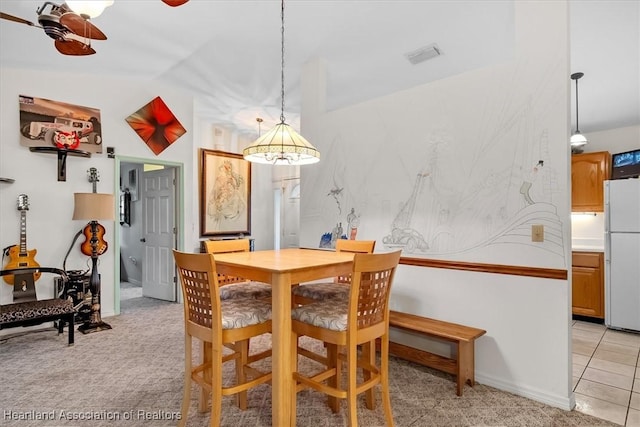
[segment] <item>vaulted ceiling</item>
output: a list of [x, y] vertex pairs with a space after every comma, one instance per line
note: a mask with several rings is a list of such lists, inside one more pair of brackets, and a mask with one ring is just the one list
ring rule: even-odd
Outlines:
[[[195, 95], [197, 113], [217, 123], [234, 127], [241, 131], [256, 132], [256, 117], [263, 117], [267, 129], [280, 117], [280, 63], [281, 57], [280, 2], [269, 0], [243, 0], [227, 1], [193, 0], [173, 9], [159, 0], [115, 0], [114, 4], [92, 22], [107, 35], [108, 40], [92, 42], [96, 55], [78, 57], [64, 56], [57, 52], [51, 39], [41, 29], [0, 19], [0, 66], [162, 79]], [[432, 81], [509, 60], [514, 48], [514, 3], [510, 1], [444, 1], [288, 0], [285, 5], [285, 81], [287, 122], [296, 125], [299, 118], [301, 65], [315, 58], [322, 58], [327, 63], [327, 108], [332, 109], [363, 101]], [[585, 75], [579, 82], [580, 130], [584, 133], [640, 124], [640, 2], [635, 0], [570, 0], [571, 72], [582, 71]], [[36, 10], [44, 1], [1, 0], [0, 11], [37, 23]], [[404, 55], [435, 42], [443, 55], [413, 66]]]

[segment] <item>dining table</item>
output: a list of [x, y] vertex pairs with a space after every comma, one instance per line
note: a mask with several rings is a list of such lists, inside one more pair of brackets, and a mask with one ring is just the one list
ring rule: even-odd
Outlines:
[[289, 425], [295, 426], [297, 414], [292, 414], [292, 404], [294, 381], [292, 372], [295, 368], [296, 346], [292, 341], [291, 318], [292, 299], [291, 295], [292, 285], [347, 274], [352, 271], [354, 254], [350, 253], [316, 249], [294, 248], [285, 249], [215, 254], [216, 269], [220, 273], [270, 284], [272, 289], [272, 425], [280, 427]]

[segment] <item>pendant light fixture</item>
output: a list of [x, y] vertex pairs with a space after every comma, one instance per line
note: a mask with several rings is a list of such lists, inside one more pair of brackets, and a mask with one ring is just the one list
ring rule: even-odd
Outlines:
[[281, 108], [280, 123], [248, 146], [243, 151], [243, 158], [251, 162], [276, 165], [303, 165], [315, 163], [320, 160], [320, 153], [314, 146], [287, 124], [285, 123], [284, 110], [285, 101], [284, 82], [284, 0], [281, 0]]
[[578, 113], [578, 80], [584, 76], [584, 73], [579, 72], [571, 74], [571, 79], [575, 81], [576, 89], [576, 130], [572, 135], [570, 139], [571, 151], [576, 154], [581, 153], [588, 141], [585, 136], [581, 134], [579, 130]]

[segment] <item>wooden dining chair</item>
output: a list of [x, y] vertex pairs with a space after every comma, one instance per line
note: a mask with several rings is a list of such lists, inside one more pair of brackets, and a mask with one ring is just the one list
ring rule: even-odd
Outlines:
[[[184, 300], [185, 332], [185, 366], [183, 398], [181, 412], [180, 427], [185, 425], [190, 405], [191, 382], [193, 381], [202, 387], [199, 403], [199, 410], [204, 412], [206, 401], [204, 391], [211, 393], [211, 426], [218, 426], [220, 422], [222, 396], [237, 394], [237, 405], [244, 410], [247, 406], [247, 390], [261, 384], [271, 381], [272, 376], [271, 372], [263, 372], [253, 368], [250, 364], [270, 356], [271, 348], [256, 354], [249, 355], [249, 342], [250, 338], [271, 332], [271, 303], [253, 298], [235, 298], [221, 301], [214, 258], [213, 254], [186, 253], [173, 250], [174, 257], [179, 274]], [[235, 360], [236, 376], [234, 385], [226, 387], [222, 385], [222, 365], [230, 360]], [[201, 349], [208, 349], [202, 352], [201, 363], [192, 366], [192, 343], [194, 338], [201, 341]], [[232, 349], [230, 354], [224, 347]], [[254, 378], [248, 380], [247, 374]]]
[[[223, 300], [235, 298], [244, 298], [248, 297], [269, 299], [272, 293], [271, 286], [267, 284], [248, 280], [244, 278], [233, 276], [228, 276], [218, 273], [218, 281], [220, 288], [220, 298]], [[241, 252], [249, 252], [250, 248], [250, 243], [249, 239], [235, 239], [231, 240], [208, 240], [203, 242], [205, 252], [215, 254]]]
[[[332, 298], [348, 299], [351, 280], [350, 274], [345, 276], [338, 276], [329, 282], [317, 282], [301, 284], [292, 288], [292, 297], [294, 306]], [[356, 240], [338, 239], [336, 242], [336, 252], [362, 253], [374, 253], [376, 240]]]
[[[294, 415], [297, 392], [307, 388], [311, 388], [329, 395], [329, 405], [334, 413], [339, 411], [339, 399], [347, 399], [349, 426], [357, 426], [356, 395], [366, 391], [366, 404], [369, 409], [375, 409], [373, 387], [380, 384], [382, 389], [382, 396], [385, 418], [387, 426], [394, 426], [390, 400], [388, 371], [389, 349], [389, 297], [394, 276], [400, 258], [401, 250], [389, 253], [373, 254], [355, 254], [352, 275], [352, 282], [348, 298], [344, 300], [338, 299], [319, 301], [297, 307], [292, 312], [292, 343], [296, 343], [299, 336], [303, 335], [323, 341], [326, 345], [326, 356], [318, 354], [313, 360], [322, 361], [325, 365], [322, 371], [309, 375], [299, 372], [297, 361], [299, 355], [306, 356], [306, 354], [300, 353], [296, 345], [292, 345], [293, 374], [296, 384], [294, 388], [292, 402]], [[347, 370], [346, 388], [342, 388], [342, 360], [346, 358]], [[376, 341], [379, 337], [381, 344], [380, 363], [376, 363]], [[357, 382], [357, 368], [363, 368], [363, 381]], [[338, 350], [343, 345], [346, 349], [346, 354], [342, 355]], [[362, 347], [361, 356], [358, 358], [358, 346]]]

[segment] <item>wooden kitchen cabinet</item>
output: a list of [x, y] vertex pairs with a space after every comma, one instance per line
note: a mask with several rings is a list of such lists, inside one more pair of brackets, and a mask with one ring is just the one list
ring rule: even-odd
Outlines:
[[604, 257], [602, 252], [572, 252], [572, 313], [576, 315], [586, 316], [595, 318], [604, 319]]
[[610, 179], [611, 169], [611, 153], [604, 151], [601, 152], [596, 152], [572, 155], [571, 177], [572, 187], [571, 195], [572, 197], [572, 212], [604, 212], [604, 181]]

